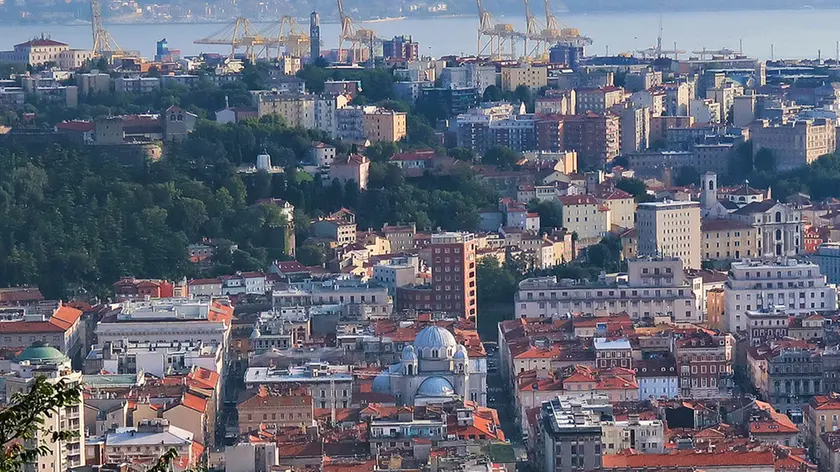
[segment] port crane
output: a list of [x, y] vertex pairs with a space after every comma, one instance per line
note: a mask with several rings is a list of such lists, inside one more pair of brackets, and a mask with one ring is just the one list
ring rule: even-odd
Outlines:
[[662, 16], [660, 13], [659, 24], [659, 28], [656, 48], [652, 47], [645, 49], [635, 51], [640, 54], [641, 54], [643, 58], [659, 58], [666, 57], [670, 55], [674, 55], [674, 59], [678, 59], [680, 54], [686, 53], [686, 51], [678, 49], [675, 41], [673, 50], [663, 50], [662, 42], [663, 38], [663, 25]]
[[496, 23], [489, 11], [484, 8], [481, 0], [476, 0], [479, 14], [478, 41], [478, 56], [489, 55], [491, 59], [497, 60], [505, 58], [512, 59], [517, 59], [516, 48], [516, 44], [518, 40], [525, 40], [527, 36], [525, 34], [516, 31], [512, 24], [508, 24]]
[[[545, 59], [550, 46], [559, 43], [582, 47], [592, 44], [592, 39], [581, 35], [578, 29], [563, 27], [557, 19], [551, 12], [549, 0], [544, 0], [545, 16], [545, 23], [541, 24], [537, 18], [530, 10], [529, 0], [523, 0], [525, 8], [526, 22], [526, 59]], [[532, 41], [532, 45], [528, 46], [528, 41]]]
[[262, 30], [257, 30], [247, 18], [243, 17], [236, 18], [233, 22], [211, 35], [194, 41], [194, 44], [213, 45], [225, 45], [230, 47], [230, 57], [232, 58], [241, 50], [246, 58], [253, 63], [259, 58], [276, 59], [284, 55], [301, 57], [308, 51], [310, 42], [309, 37], [300, 31], [294, 18], [290, 16], [283, 16], [280, 21], [272, 24]]
[[552, 13], [550, 7], [549, 0], [544, 0], [545, 18], [546, 29], [542, 32], [545, 39], [548, 43], [561, 43], [577, 47], [585, 47], [593, 44], [593, 40], [589, 37], [580, 34], [580, 30], [576, 28], [572, 28], [562, 25]]
[[92, 49], [97, 55], [102, 56], [107, 54], [114, 55], [122, 55], [122, 51], [119, 47], [116, 42], [104, 26], [101, 15], [101, 6], [99, 0], [91, 0], [92, 35], [93, 39], [93, 45]]
[[349, 41], [352, 54], [351, 58], [347, 58], [352, 62], [357, 62], [361, 56], [361, 52], [365, 47], [369, 48], [370, 58], [372, 61], [374, 44], [378, 39], [374, 30], [366, 29], [357, 29], [354, 24], [351, 17], [345, 12], [342, 0], [337, 0], [337, 4], [341, 25], [341, 31], [339, 36], [338, 51], [338, 58], [339, 62], [345, 61], [344, 50], [344, 43]]

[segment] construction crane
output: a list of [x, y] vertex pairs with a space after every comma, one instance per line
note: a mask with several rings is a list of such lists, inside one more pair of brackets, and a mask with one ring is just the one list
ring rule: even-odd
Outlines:
[[516, 50], [516, 41], [526, 39], [526, 35], [516, 31], [512, 24], [496, 24], [492, 16], [483, 6], [481, 0], [476, 0], [479, 14], [478, 43], [478, 56], [489, 55], [491, 59], [499, 60], [504, 58], [517, 59]]
[[229, 45], [231, 48], [230, 57], [233, 58], [236, 54], [238, 50], [243, 49], [245, 55], [251, 62], [255, 62], [259, 54], [266, 51], [270, 41], [266, 38], [258, 33], [247, 18], [242, 17], [238, 17], [234, 22], [226, 26], [221, 30], [210, 36], [203, 38], [194, 41], [194, 44], [215, 45]]
[[92, 27], [93, 45], [92, 49], [96, 54], [101, 56], [110, 53], [111, 55], [118, 54], [123, 53], [111, 35], [104, 27], [101, 15], [101, 8], [99, 0], [91, 0], [91, 9]]
[[373, 53], [374, 45], [378, 38], [376, 36], [375, 31], [368, 29], [357, 29], [349, 15], [347, 15], [344, 9], [342, 0], [337, 0], [337, 4], [341, 23], [341, 31], [339, 36], [338, 57], [339, 62], [344, 62], [344, 43], [349, 42], [351, 46], [352, 56], [351, 62], [355, 62], [359, 60], [362, 51], [365, 47], [369, 47], [369, 59], [373, 60]]

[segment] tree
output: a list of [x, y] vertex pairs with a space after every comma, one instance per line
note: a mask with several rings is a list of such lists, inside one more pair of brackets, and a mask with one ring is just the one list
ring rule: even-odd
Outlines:
[[529, 211], [536, 212], [539, 216], [541, 229], [561, 228], [564, 226], [562, 216], [562, 208], [556, 201], [546, 200], [541, 201], [533, 200], [528, 207]]
[[493, 146], [487, 150], [483, 158], [482, 163], [487, 164], [494, 165], [498, 168], [503, 169], [513, 169], [520, 158], [519, 154], [504, 146]]
[[775, 166], [776, 166], [774, 153], [770, 150], [765, 148], [762, 148], [756, 152], [754, 158], [754, 162], [755, 170], [759, 171], [770, 172], [775, 171]]
[[302, 264], [308, 266], [322, 266], [326, 261], [326, 256], [323, 249], [314, 245], [304, 245], [303, 247], [297, 248], [295, 254], [298, 261]]
[[683, 166], [678, 169], [673, 183], [677, 186], [685, 186], [696, 185], [700, 180], [700, 174], [695, 167], [691, 166]]
[[647, 192], [647, 188], [644, 182], [638, 179], [632, 178], [621, 178], [615, 183], [616, 188], [624, 191], [634, 196], [635, 200], [639, 203], [652, 200], [652, 197]]
[[502, 93], [500, 89], [495, 85], [489, 85], [485, 90], [482, 96], [482, 102], [497, 102], [502, 100]]
[[518, 85], [514, 91], [514, 95], [515, 99], [525, 104], [526, 108], [533, 111], [533, 99], [532, 94], [530, 88], [525, 85]]
[[475, 158], [475, 153], [469, 148], [458, 147], [447, 149], [447, 155], [457, 160], [468, 162], [472, 162]]

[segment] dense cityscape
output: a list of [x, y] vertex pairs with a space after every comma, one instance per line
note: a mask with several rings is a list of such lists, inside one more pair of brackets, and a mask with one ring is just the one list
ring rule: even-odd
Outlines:
[[[353, 22], [358, 10], [311, 11], [305, 24], [285, 14], [272, 33], [254, 27], [247, 12], [219, 11], [230, 23], [194, 43], [226, 51], [188, 55], [163, 38], [149, 38], [155, 57], [121, 49], [103, 21], [104, 4], [91, 0], [91, 48], [45, 33], [0, 52], [0, 332], [0, 471], [463, 472], [837, 472], [840, 468], [840, 306], [840, 50], [808, 59], [764, 61], [727, 48], [686, 52], [663, 44], [663, 26], [653, 47], [617, 54], [591, 54], [594, 38], [557, 20], [548, 1], [525, 3], [525, 30], [504, 22], [494, 4], [477, 3], [477, 43], [451, 45], [464, 53], [431, 58], [409, 31], [389, 39]], [[337, 48], [326, 48], [320, 31], [323, 12], [342, 26]]]

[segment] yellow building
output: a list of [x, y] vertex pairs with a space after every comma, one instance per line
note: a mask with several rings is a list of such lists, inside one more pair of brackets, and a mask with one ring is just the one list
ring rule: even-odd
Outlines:
[[374, 111], [365, 113], [364, 118], [364, 133], [366, 138], [373, 142], [382, 141], [396, 142], [401, 140], [407, 135], [406, 126], [406, 113], [383, 109], [377, 109]]
[[634, 197], [630, 194], [618, 188], [603, 188], [595, 192], [595, 196], [601, 204], [610, 209], [610, 223], [612, 227], [627, 228], [631, 228], [635, 227], [636, 202]]
[[756, 247], [757, 241], [756, 233], [757, 229], [746, 223], [740, 221], [724, 219], [703, 219], [701, 223], [702, 240], [701, 247], [703, 260], [719, 260], [740, 259], [746, 257], [752, 257], [757, 255]]
[[501, 70], [501, 81], [502, 89], [506, 91], [514, 91], [521, 85], [527, 86], [533, 94], [547, 86], [548, 70], [545, 66], [536, 66], [529, 64], [522, 64], [517, 66], [503, 67]]
[[255, 92], [257, 105], [257, 112], [259, 117], [273, 114], [282, 117], [286, 125], [290, 127], [298, 127], [308, 129], [315, 128], [316, 122], [316, 114], [315, 109], [316, 97], [312, 95], [288, 93], [283, 93], [275, 91], [262, 91]]
[[619, 235], [620, 242], [621, 244], [622, 258], [626, 260], [629, 259], [636, 258], [638, 254], [638, 242], [637, 231], [635, 227], [623, 231]]

